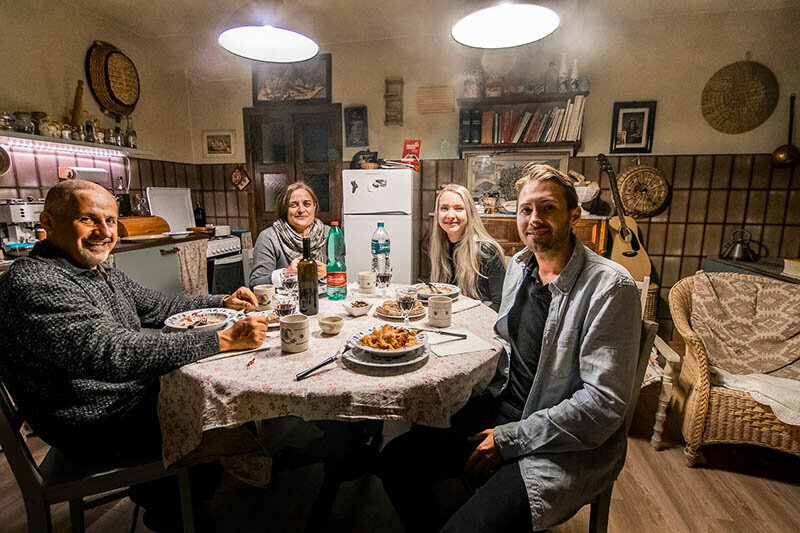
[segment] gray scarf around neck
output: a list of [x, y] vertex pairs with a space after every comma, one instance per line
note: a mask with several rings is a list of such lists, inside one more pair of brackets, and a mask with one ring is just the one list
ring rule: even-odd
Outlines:
[[[303, 237], [283, 218], [279, 218], [272, 224], [281, 242], [285, 254], [290, 263], [296, 258], [302, 256], [303, 247], [302, 242]], [[324, 247], [326, 243], [324, 228], [324, 224], [316, 217], [310, 228], [307, 236], [311, 241], [311, 258], [318, 261], [324, 262]]]

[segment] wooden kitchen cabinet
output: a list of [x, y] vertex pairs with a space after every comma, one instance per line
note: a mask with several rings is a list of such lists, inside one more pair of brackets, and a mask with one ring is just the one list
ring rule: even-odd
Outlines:
[[[511, 256], [526, 247], [520, 240], [515, 217], [482, 216], [481, 220], [491, 236], [495, 238], [504, 250], [506, 255]], [[581, 218], [573, 228], [573, 230], [577, 237], [581, 239], [586, 246], [600, 255], [604, 255], [607, 243], [607, 218], [603, 217]]]

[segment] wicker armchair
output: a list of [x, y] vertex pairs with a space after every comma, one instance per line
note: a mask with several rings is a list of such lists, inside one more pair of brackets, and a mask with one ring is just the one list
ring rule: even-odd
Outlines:
[[[734, 443], [758, 445], [800, 455], [800, 427], [786, 424], [777, 419], [770, 408], [754, 401], [748, 393], [712, 385], [710, 381], [708, 353], [702, 340], [692, 328], [690, 321], [692, 310], [692, 296], [694, 276], [681, 279], [669, 292], [669, 303], [675, 327], [684, 339], [686, 347], [677, 387], [683, 394], [676, 407], [683, 412], [682, 432], [686, 442], [685, 453], [688, 465], [692, 466], [696, 462], [699, 446], [716, 443]], [[756, 283], [762, 278], [748, 276]]]

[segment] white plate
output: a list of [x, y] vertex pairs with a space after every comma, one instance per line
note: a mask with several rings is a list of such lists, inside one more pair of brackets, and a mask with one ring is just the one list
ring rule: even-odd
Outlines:
[[194, 232], [190, 231], [172, 231], [168, 232], [163, 232], [162, 235], [167, 236], [177, 237], [190, 235]]
[[[382, 318], [389, 320], [403, 320], [403, 315], [390, 315], [379, 312], [376, 307], [375, 315]], [[422, 313], [414, 314], [410, 314], [408, 318], [412, 320], [424, 317], [426, 313], [424, 310]]]
[[133, 235], [119, 238], [120, 240], [128, 242], [134, 242], [151, 240], [158, 239], [164, 239], [167, 237], [163, 234], [153, 234], [151, 235]]
[[[225, 308], [204, 308], [178, 313], [167, 318], [164, 322], [165, 326], [175, 329], [182, 330], [186, 330], [191, 329], [199, 331], [204, 331], [220, 329], [224, 327], [230, 319], [234, 318], [238, 313], [237, 311]], [[221, 314], [227, 318], [214, 323], [201, 326], [188, 327], [203, 314]]]
[[455, 285], [443, 283], [433, 283], [434, 286], [438, 288], [447, 288], [451, 289], [451, 292], [440, 294], [432, 294], [427, 292], [423, 292], [423, 290], [430, 290], [425, 283], [414, 285], [418, 290], [418, 300], [426, 301], [431, 296], [446, 296], [452, 299], [456, 299], [461, 292], [459, 287]]
[[416, 335], [419, 343], [408, 347], [391, 350], [387, 350], [372, 348], [362, 345], [360, 341], [361, 337], [370, 334], [373, 330], [378, 329], [383, 326], [377, 326], [367, 329], [361, 330], [352, 335], [350, 341], [352, 345], [359, 349], [372, 354], [376, 354], [385, 357], [394, 357], [411, 352], [427, 345], [427, 335], [423, 332], [417, 331]]
[[388, 359], [374, 355], [357, 348], [349, 350], [342, 354], [342, 358], [357, 365], [375, 368], [391, 368], [402, 367], [416, 364], [428, 360], [428, 349], [425, 347], [404, 354], [396, 358]]

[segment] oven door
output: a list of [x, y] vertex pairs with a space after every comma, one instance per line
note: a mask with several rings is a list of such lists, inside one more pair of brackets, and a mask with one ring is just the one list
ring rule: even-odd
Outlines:
[[245, 284], [243, 257], [242, 253], [237, 253], [230, 255], [220, 256], [208, 259], [207, 270], [209, 294], [230, 294]]

